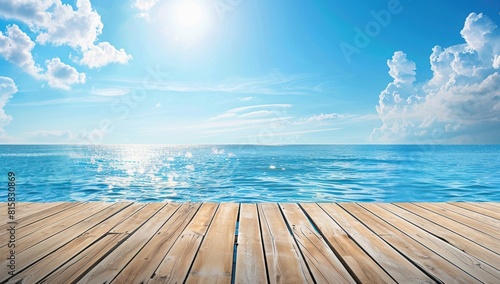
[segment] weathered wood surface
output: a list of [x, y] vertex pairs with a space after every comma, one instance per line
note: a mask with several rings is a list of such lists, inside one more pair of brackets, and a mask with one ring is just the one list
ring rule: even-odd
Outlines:
[[60, 203], [16, 203], [15, 270], [9, 266], [12, 235], [9, 229], [5, 202], [0, 204], [5, 213], [0, 215], [0, 283], [437, 283], [500, 283], [500, 203], [309, 203], [259, 204], [211, 203]]

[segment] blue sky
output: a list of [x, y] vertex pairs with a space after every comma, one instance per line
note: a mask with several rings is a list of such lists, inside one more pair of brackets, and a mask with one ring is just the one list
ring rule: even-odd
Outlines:
[[185, 144], [434, 143], [500, 143], [500, 11], [500, 2], [488, 0], [472, 1], [418, 1], [404, 0], [374, 1], [194, 0], [72, 1], [46, 0], [0, 0], [0, 143]]

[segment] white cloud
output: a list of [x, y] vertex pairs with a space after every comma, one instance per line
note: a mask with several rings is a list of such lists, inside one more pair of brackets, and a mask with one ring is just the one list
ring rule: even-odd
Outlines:
[[500, 69], [500, 55], [495, 55], [495, 57], [493, 61], [493, 68], [498, 69]]
[[253, 109], [266, 108], [279, 109], [290, 108], [293, 106], [290, 104], [264, 104], [260, 105], [257, 105], [241, 107], [232, 109], [227, 112], [237, 113], [242, 112]]
[[381, 127], [374, 129], [372, 139], [384, 142], [468, 142], [477, 143], [485, 141], [493, 141], [500, 142], [500, 133], [496, 130], [500, 129], [500, 75], [498, 71], [498, 58], [500, 50], [500, 37], [495, 24], [487, 17], [481, 14], [471, 13], [467, 18], [461, 33], [466, 43], [443, 48], [436, 45], [430, 57], [431, 68], [433, 75], [430, 80], [422, 83], [415, 82], [415, 63], [406, 58], [406, 54], [399, 51], [387, 63], [390, 69], [389, 73], [394, 80], [380, 94], [376, 109], [383, 123]]
[[0, 31], [0, 54], [8, 61], [16, 65], [29, 74], [33, 76], [39, 78], [39, 73], [43, 70], [36, 65], [31, 52], [31, 51], [36, 44], [15, 24], [11, 26], [8, 26], [5, 35]]
[[239, 117], [243, 118], [246, 117], [258, 117], [267, 116], [272, 114], [276, 112], [272, 111], [266, 110], [258, 110], [260, 111], [255, 111], [243, 114], [242, 113]]
[[[235, 108], [231, 109], [220, 115], [211, 118], [208, 120], [213, 120], [233, 118], [237, 117], [239, 118], [252, 117], [267, 116], [271, 114], [276, 114], [276, 116], [282, 115], [283, 109], [293, 107], [289, 104], [263, 104], [261, 105], [255, 105]], [[254, 111], [247, 112], [247, 111], [256, 109], [261, 109]]]
[[227, 113], [224, 113], [220, 115], [218, 115], [209, 119], [210, 120], [226, 119], [229, 118], [235, 117], [238, 115], [235, 113], [229, 112], [225, 112]]
[[47, 67], [47, 71], [44, 77], [48, 82], [51, 87], [65, 89], [70, 89], [70, 85], [78, 83], [85, 83], [85, 79], [86, 77], [84, 73], [79, 73], [75, 68], [65, 64], [61, 62], [59, 58], [54, 58], [51, 60], [47, 60], [46, 63]]
[[111, 63], [119, 63], [124, 64], [128, 62], [132, 57], [132, 56], [126, 53], [124, 49], [117, 50], [115, 47], [107, 42], [102, 42], [97, 45], [92, 46], [89, 50], [85, 51], [82, 59], [80, 60], [80, 64], [84, 64], [91, 68], [97, 68], [105, 66]]
[[6, 134], [4, 127], [8, 125], [12, 120], [12, 116], [5, 113], [4, 108], [7, 103], [13, 96], [18, 90], [14, 82], [11, 78], [5, 77], [0, 76], [0, 136], [5, 136]]
[[0, 0], [0, 17], [21, 21], [29, 26], [32, 32], [36, 34], [36, 42], [42, 44], [52, 44], [56, 46], [67, 45], [79, 52], [83, 53], [83, 57], [80, 61], [80, 64], [84, 64], [91, 68], [96, 68], [105, 66], [111, 63], [119, 63], [124, 64], [128, 62], [132, 57], [126, 53], [124, 49], [117, 50], [114, 46], [107, 42], [95, 43], [104, 28], [99, 14], [93, 9], [89, 0], [76, 0], [76, 10], [69, 4], [64, 4], [59, 0], [11, 0], [13, 1]]
[[149, 13], [148, 15], [149, 10], [160, 0], [136, 0], [134, 4], [134, 7], [140, 10], [139, 16], [146, 18], [149, 18]]
[[480, 51], [484, 46], [488, 44], [492, 31], [496, 29], [496, 24], [491, 21], [488, 17], [482, 14], [471, 13], [466, 19], [464, 26], [460, 33], [465, 40], [468, 46], [476, 51]]
[[307, 122], [317, 121], [318, 122], [325, 120], [341, 119], [346, 117], [349, 115], [341, 114], [337, 114], [335, 113], [325, 114], [322, 113], [318, 115], [314, 115], [306, 119]]
[[16, 24], [8, 27], [5, 35], [0, 32], [0, 53], [5, 59], [21, 68], [24, 71], [36, 79], [42, 79], [47, 80], [50, 86], [55, 88], [70, 89], [70, 85], [77, 83], [85, 83], [85, 73], [77, 73], [76, 69], [61, 62], [59, 58], [55, 58], [46, 61], [47, 71], [45, 74], [43, 69], [36, 65], [31, 52], [35, 44]]
[[91, 48], [98, 35], [102, 33], [103, 25], [99, 15], [94, 9], [93, 11], [89, 0], [76, 0], [76, 11], [70, 4], [63, 4], [59, 1], [54, 1], [51, 12], [46, 11], [50, 16], [50, 20], [43, 25], [36, 26], [42, 30], [37, 37], [36, 41], [42, 44], [51, 43], [55, 45], [68, 45], [74, 48], [80, 47], [83, 51]]
[[[328, 78], [322, 78], [306, 75], [296, 75], [286, 76], [279, 73], [272, 73], [266, 76], [251, 78], [227, 78], [226, 80], [216, 83], [198, 82], [195, 84], [192, 82], [181, 82], [167, 81], [172, 75], [157, 68], [157, 70], [150, 70], [154, 72], [153, 76], [156, 82], [149, 87], [152, 89], [162, 91], [188, 93], [227, 93], [233, 95], [237, 94], [246, 95], [310, 95], [314, 93], [328, 93], [334, 85], [331, 80], [325, 81]], [[242, 99], [238, 98], [242, 101], [249, 101], [255, 98], [247, 96]], [[142, 81], [135, 81], [137, 83], [145, 83]], [[128, 81], [130, 84], [134, 81]]]
[[127, 94], [131, 92], [131, 90], [127, 88], [103, 88], [101, 89], [92, 89], [91, 94], [101, 96], [109, 97], [118, 96], [122, 96]]
[[33, 135], [39, 137], [51, 138], [70, 139], [75, 138], [73, 134], [70, 130], [42, 130], [38, 131], [32, 132]]
[[26, 1], [18, 0], [0, 0], [0, 16], [11, 19], [15, 19], [26, 23], [33, 29], [40, 26], [45, 26], [49, 22], [51, 17], [47, 10], [53, 5], [55, 1], [51, 0]]

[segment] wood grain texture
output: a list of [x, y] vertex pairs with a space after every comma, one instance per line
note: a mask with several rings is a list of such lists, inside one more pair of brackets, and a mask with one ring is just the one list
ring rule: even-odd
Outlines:
[[487, 263], [491, 266], [494, 266], [498, 263], [500, 263], [500, 255], [497, 254], [478, 244], [470, 239], [474, 235], [464, 236], [454, 230], [454, 226], [441, 226], [431, 221], [404, 209], [393, 204], [376, 204], [379, 206], [401, 217], [422, 229], [426, 231], [427, 234], [432, 235], [440, 239], [462, 251], [463, 251]]
[[235, 283], [243, 284], [246, 283], [267, 283], [267, 274], [261, 232], [257, 207], [255, 204], [241, 204], [239, 222], [239, 230], [237, 246], [237, 257], [235, 275]]
[[317, 233], [305, 215], [297, 204], [279, 204], [284, 215], [285, 219], [293, 234], [301, 252], [306, 261], [316, 283], [355, 283], [355, 281], [335, 254], [328, 246], [328, 244], [324, 241], [322, 236]]
[[[190, 222], [200, 205], [199, 203], [184, 203], [179, 208], [158, 231], [142, 248], [134, 257], [121, 274], [114, 282], [117, 283], [146, 283], [154, 273], [156, 269], [165, 256], [186, 226]], [[112, 269], [101, 269], [100, 275], [93, 275], [94, 277], [88, 278], [88, 283], [109, 283], [116, 276], [119, 269]]]
[[[131, 203], [116, 203], [112, 204], [96, 204], [95, 206], [104, 208], [95, 214], [80, 221], [62, 231], [61, 231], [26, 249], [17, 254], [17, 258], [16, 267], [18, 272], [24, 269], [66, 244], [86, 231], [107, 219], [118, 212], [131, 205]], [[0, 269], [0, 281], [6, 280], [11, 277], [7, 272], [7, 260], [3, 260]]]
[[177, 240], [155, 272], [155, 276], [146, 283], [183, 283], [187, 277], [188, 273], [205, 235], [212, 221], [218, 206], [216, 203], [203, 203], [203, 204], [196, 214], [193, 219], [185, 229]]
[[8, 281], [11, 283], [16, 283], [20, 282], [25, 283], [35, 283], [41, 280], [66, 263], [75, 256], [89, 248], [93, 244], [97, 242], [107, 234], [111, 228], [122, 222], [144, 206], [143, 204], [133, 204], [90, 229], [55, 251], [51, 254], [45, 257], [17, 275]]
[[222, 203], [219, 207], [196, 256], [192, 268], [185, 283], [231, 283], [231, 279], [236, 222], [239, 208], [239, 204], [231, 203]]
[[[133, 234], [128, 238], [118, 247], [112, 251], [101, 261], [97, 264], [80, 279], [78, 283], [109, 283], [123, 268], [129, 264], [134, 257], [144, 246], [148, 242], [179, 208], [181, 204], [168, 203], [170, 204], [161, 204], [155, 214], [146, 221], [138, 231]], [[127, 226], [125, 225], [113, 229], [111, 232], [115, 234], [120, 234], [127, 230]], [[128, 272], [124, 272], [124, 276], [128, 276]]]
[[289, 231], [279, 208], [276, 204], [268, 203], [258, 204], [260, 221], [262, 228], [262, 234], [269, 278], [270, 283], [313, 283], [313, 279], [296, 243]]
[[382, 238], [393, 247], [416, 265], [425, 270], [428, 275], [433, 275], [434, 279], [438, 279], [446, 283], [473, 283], [479, 280], [474, 278], [456, 266], [444, 259], [439, 255], [434, 253], [427, 247], [411, 238], [393, 226], [388, 222], [393, 222], [392, 216], [390, 220], [382, 220], [375, 215], [356, 204], [351, 204], [342, 204], [341, 206], [360, 220], [374, 232]]
[[464, 224], [435, 213], [415, 204], [409, 203], [397, 203], [396, 205], [422, 217], [443, 227], [450, 228], [454, 231], [465, 237], [473, 236], [472, 240], [478, 244], [500, 255], [500, 248], [498, 240], [488, 235], [474, 229]]
[[478, 204], [462, 202], [454, 202], [450, 203], [447, 204], [449, 204], [457, 207], [464, 208], [472, 212], [476, 212], [483, 215], [500, 220], [500, 217], [495, 215], [497, 215], [497, 212], [487, 209], [481, 206], [485, 204], [481, 204], [483, 203]]
[[329, 215], [321, 208], [317, 204], [311, 203], [302, 203], [301, 206], [318, 229], [325, 238], [329, 245], [339, 256], [356, 277], [359, 282], [364, 283], [371, 283], [375, 284], [382, 283], [396, 283], [394, 279], [393, 279], [360, 247], [356, 243]]
[[375, 204], [365, 204], [360, 205], [393, 226], [403, 233], [421, 244], [440, 256], [444, 259], [453, 264], [478, 280], [484, 283], [493, 283], [500, 282], [500, 278], [497, 277], [498, 271], [481, 260], [460, 250], [441, 239], [427, 233], [422, 229], [392, 213], [387, 211]]
[[[499, 203], [490, 202], [474, 203], [326, 203], [278, 204], [272, 203], [250, 204], [218, 203], [136, 203], [130, 202], [108, 203], [19, 203], [19, 208], [24, 208], [17, 224], [15, 248], [16, 265], [14, 273], [9, 268], [9, 224], [3, 223], [4, 232], [0, 232], [0, 256], [0, 283], [261, 283], [493, 283], [500, 283]], [[7, 203], [0, 203], [0, 208], [7, 208]]]
[[422, 272], [422, 271], [387, 243], [380, 236], [376, 234], [346, 211], [337, 204], [320, 204], [320, 207], [324, 209], [326, 213], [340, 225], [358, 245], [374, 259], [388, 274], [399, 283], [434, 283], [435, 281]]
[[448, 209], [438, 204], [422, 203], [418, 205], [426, 209], [450, 219], [463, 224], [467, 226], [490, 236], [500, 241], [500, 225], [499, 227], [500, 221], [498, 222], [497, 226], [493, 227], [480, 221], [478, 218], [472, 218], [472, 216], [466, 216], [456, 212]]

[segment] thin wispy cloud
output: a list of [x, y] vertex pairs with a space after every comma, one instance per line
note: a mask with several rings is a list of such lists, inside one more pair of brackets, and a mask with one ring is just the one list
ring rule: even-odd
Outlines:
[[[284, 109], [290, 108], [293, 106], [290, 104], [264, 104], [260, 105], [254, 105], [235, 108], [229, 110], [224, 113], [211, 118], [209, 120], [227, 119], [229, 118], [240, 117], [240, 118], [256, 116], [263, 116], [272, 114]], [[260, 109], [261, 110], [246, 112], [250, 110], [255, 110]]]
[[113, 97], [114, 96], [122, 96], [127, 94], [131, 92], [131, 89], [125, 88], [102, 88], [100, 89], [92, 89], [91, 94], [101, 96]]
[[[319, 78], [308, 75], [291, 75], [287, 76], [280, 74], [272, 74], [267, 76], [256, 78], [228, 78], [212, 82], [182, 82], [169, 80], [169, 74], [161, 74], [152, 78], [154, 83], [143, 81], [145, 80], [125, 79], [111, 79], [105, 80], [110, 84], [114, 83], [125, 84], [142, 88], [146, 86], [148, 90], [152, 90], [177, 93], [217, 93], [240, 94], [263, 95], [310, 95], [316, 93], [323, 93], [327, 92], [333, 87], [334, 83], [331, 79], [325, 78]], [[249, 101], [255, 98], [248, 96], [240, 99], [243, 101]]]

